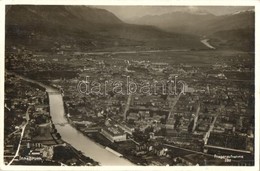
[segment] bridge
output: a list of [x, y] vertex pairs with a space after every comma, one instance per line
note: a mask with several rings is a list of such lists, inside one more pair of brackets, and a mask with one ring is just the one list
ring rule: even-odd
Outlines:
[[62, 122], [64, 123], [54, 123], [54, 125], [64, 126], [70, 123], [66, 122]]
[[56, 91], [48, 91], [49, 96], [50, 95], [53, 95], [60, 94], [60, 92]]

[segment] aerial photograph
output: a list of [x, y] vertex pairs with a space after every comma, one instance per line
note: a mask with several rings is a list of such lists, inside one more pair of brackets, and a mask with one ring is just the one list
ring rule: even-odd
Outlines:
[[3, 160], [5, 166], [152, 166], [256, 166], [255, 130], [255, 6], [140, 6], [66, 5], [14, 5], [5, 5], [5, 33], [3, 125]]

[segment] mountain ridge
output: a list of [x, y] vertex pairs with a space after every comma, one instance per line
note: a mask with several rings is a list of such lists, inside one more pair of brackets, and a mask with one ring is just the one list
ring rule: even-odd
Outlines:
[[[20, 43], [24, 43], [34, 45], [33, 41], [40, 46], [39, 41], [49, 40], [48, 41], [45, 46], [47, 45], [56, 39], [63, 42], [67, 40], [72, 42], [75, 44], [82, 44], [89, 45], [89, 47], [84, 46], [90, 49], [97, 48], [103, 49], [107, 46], [114, 46], [115, 43], [118, 46], [125, 46], [133, 48], [137, 46], [141, 46], [145, 47], [146, 45], [150, 48], [177, 48], [185, 49], [196, 48], [203, 48], [198, 37], [189, 35], [164, 31], [154, 26], [148, 26], [131, 24], [125, 23], [109, 11], [85, 6], [40, 6], [30, 5], [26, 6], [22, 5], [16, 5], [10, 7], [6, 15], [6, 32], [7, 44], [9, 45], [13, 43], [19, 44]], [[96, 46], [94, 48], [92, 41], [95, 41]]]
[[[215, 38], [216, 40], [217, 36], [215, 35], [219, 35], [219, 39], [225, 39], [225, 36], [221, 36], [221, 33], [227, 32], [227, 30], [231, 34], [232, 30], [237, 33], [232, 34], [234, 35], [241, 36], [237, 32], [237, 30], [241, 30], [244, 35], [245, 32], [249, 32], [245, 34], [251, 35], [246, 38], [251, 40], [245, 40], [245, 45], [241, 44], [240, 48], [244, 46], [251, 47], [255, 47], [247, 43], [254, 43], [254, 36], [252, 36], [252, 30], [254, 30], [255, 16], [254, 10], [245, 10], [247, 11], [242, 11], [231, 14], [216, 16], [212, 14], [202, 15], [193, 14], [185, 12], [174, 12], [153, 16], [147, 16], [141, 17], [131, 23], [139, 24], [150, 25], [156, 26], [165, 31], [179, 33], [196, 35], [202, 37]], [[226, 39], [225, 41], [233, 41], [237, 38], [233, 37], [233, 40]], [[255, 48], [251, 48], [252, 51]], [[240, 40], [244, 39], [238, 38]], [[231, 38], [231, 36], [228, 37]]]

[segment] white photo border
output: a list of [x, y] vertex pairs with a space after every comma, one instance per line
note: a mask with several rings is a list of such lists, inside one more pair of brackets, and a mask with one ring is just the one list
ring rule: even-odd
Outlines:
[[[242, 171], [246, 170], [259, 171], [259, 130], [260, 98], [259, 100], [260, 92], [260, 85], [259, 78], [260, 69], [258, 68], [260, 63], [260, 52], [259, 48], [260, 42], [259, 37], [260, 39], [260, 27], [259, 23], [260, 19], [259, 12], [260, 14], [260, 1], [256, 0], [187, 0], [120, 0], [54, 0], [0, 0], [0, 60], [0, 72], [1, 78], [0, 85], [1, 89], [0, 104], [0, 122], [0, 170], [21, 170], [19, 171], [28, 170], [89, 170], [109, 170], [113, 171], [118, 170], [165, 170], [196, 170], [200, 171], [205, 170], [219, 170]], [[80, 166], [9, 166], [4, 165], [3, 156], [3, 151], [4, 143], [3, 145], [4, 121], [4, 78], [5, 66], [4, 62], [5, 58], [5, 6], [8, 5], [16, 5], [14, 4], [21, 5], [89, 5], [93, 5], [97, 6], [102, 5], [102, 6], [107, 5], [115, 6], [118, 5], [131, 6], [135, 5], [156, 6], [225, 6], [255, 6], [255, 166], [88, 166], [84, 167]]]

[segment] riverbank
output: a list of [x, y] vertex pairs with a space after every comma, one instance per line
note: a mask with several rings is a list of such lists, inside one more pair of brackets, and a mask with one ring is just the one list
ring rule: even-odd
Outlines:
[[[134, 155], [134, 153], [132, 153], [130, 148], [129, 147], [129, 146], [133, 146], [133, 148], [136, 148], [136, 145], [131, 141], [129, 141], [121, 142], [121, 145], [116, 145], [116, 144], [111, 142], [100, 133], [98, 132], [94, 132], [96, 133], [85, 133], [85, 136], [87, 136], [94, 141], [99, 143], [103, 148], [108, 147], [120, 154], [121, 154], [123, 158], [125, 158], [136, 165], [140, 165], [144, 166], [149, 164], [146, 161], [140, 157]], [[123, 143], [125, 147], [125, 148], [119, 146], [122, 146]]]
[[[126, 147], [130, 147], [130, 146], [135, 149], [136, 148], [136, 144], [129, 140], [129, 141], [122, 142], [120, 143], [121, 145], [116, 144], [118, 143], [113, 143], [100, 133], [100, 129], [96, 132], [85, 132], [81, 130], [80, 129], [73, 121], [66, 113], [68, 113], [66, 103], [64, 103], [64, 108], [65, 110], [64, 117], [66, 117], [68, 123], [84, 135], [90, 139], [98, 145], [103, 148], [117, 156], [121, 158], [125, 159], [135, 164], [136, 165], [147, 165], [147, 162], [139, 157], [135, 156], [131, 151], [132, 150], [128, 148], [124, 148], [120, 147], [123, 143]], [[109, 148], [115, 151], [116, 152], [111, 152], [112, 151], [107, 149]]]
[[[110, 148], [116, 152], [122, 154], [122, 156], [117, 155], [119, 154], [113, 153], [112, 154], [118, 157], [126, 160], [133, 163], [130, 164], [132, 165], [136, 165], [136, 163], [140, 163], [140, 158], [135, 158], [134, 156], [130, 155], [130, 156], [125, 153], [122, 149], [118, 149], [115, 144], [111, 142], [101, 134], [99, 133], [101, 132], [93, 132], [89, 133], [83, 132], [79, 129], [78, 128], [69, 117], [68, 117], [65, 112], [64, 117], [66, 117], [67, 121], [70, 125], [81, 133], [86, 137], [93, 141], [95, 144], [106, 150], [111, 153], [111, 151], [106, 149], [108, 148], [106, 147]], [[142, 163], [142, 165], [145, 165], [145, 163]], [[65, 109], [67, 108], [65, 107], [64, 107]]]
[[134, 165], [134, 164], [127, 160], [123, 158], [119, 157], [112, 153], [108, 151], [103, 147], [102, 147], [87, 137], [81, 132], [80, 132], [74, 128], [71, 124], [69, 124], [67, 119], [65, 115], [63, 98], [61, 94], [56, 91], [52, 89], [48, 89], [47, 92], [50, 92], [49, 97], [50, 109], [50, 113], [52, 117], [53, 122], [55, 125], [57, 130], [60, 134], [63, 140], [67, 142], [80, 151], [94, 160], [100, 163], [100, 165]]

